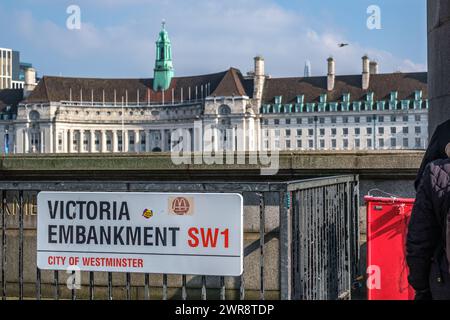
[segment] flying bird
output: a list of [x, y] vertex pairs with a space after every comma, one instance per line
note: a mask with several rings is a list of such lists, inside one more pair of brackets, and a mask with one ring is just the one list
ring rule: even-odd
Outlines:
[[340, 48], [350, 45], [347, 43], [341, 43], [337, 45], [340, 47]]

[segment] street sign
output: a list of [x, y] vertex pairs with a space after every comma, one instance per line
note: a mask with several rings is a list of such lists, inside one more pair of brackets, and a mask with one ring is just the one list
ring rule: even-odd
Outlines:
[[66, 270], [71, 267], [84, 271], [130, 272], [203, 275], [240, 276], [243, 270], [243, 202], [241, 194], [207, 193], [165, 193], [69, 192], [39, 192], [37, 199], [37, 264], [39, 269], [56, 270]]

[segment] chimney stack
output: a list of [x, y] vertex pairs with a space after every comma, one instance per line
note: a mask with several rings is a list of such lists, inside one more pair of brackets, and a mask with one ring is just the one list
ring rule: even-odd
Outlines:
[[253, 98], [257, 100], [258, 106], [258, 108], [261, 102], [262, 98], [263, 90], [265, 79], [265, 65], [264, 58], [260, 56], [256, 56], [254, 59], [254, 91]]
[[375, 61], [371, 61], [370, 64], [370, 73], [371, 75], [375, 75], [378, 74], [378, 63]]
[[36, 86], [36, 70], [33, 68], [28, 68], [25, 70], [24, 96], [26, 98], [29, 96]]
[[335, 84], [335, 74], [336, 76], [335, 69], [335, 62], [333, 58], [331, 57], [330, 57], [327, 59], [328, 63], [327, 84], [327, 90], [330, 91], [334, 90]]
[[370, 61], [368, 56], [366, 55], [362, 57], [362, 63], [363, 67], [362, 74], [362, 88], [363, 90], [367, 90], [369, 88], [370, 78]]

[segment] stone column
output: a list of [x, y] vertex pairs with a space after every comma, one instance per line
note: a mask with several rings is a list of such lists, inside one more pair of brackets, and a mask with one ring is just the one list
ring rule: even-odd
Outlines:
[[79, 131], [79, 148], [78, 152], [80, 153], [85, 152], [84, 149], [84, 138], [85, 130], [81, 129]]
[[90, 153], [94, 153], [95, 151], [95, 130], [90, 130], [89, 133], [89, 147]]
[[23, 128], [24, 144], [24, 148], [23, 153], [29, 153], [29, 133], [27, 128], [25, 128], [24, 130]]
[[160, 140], [161, 146], [161, 151], [166, 151], [166, 144], [165, 131], [163, 128], [161, 131], [161, 142]]
[[44, 132], [42, 129], [39, 134], [40, 134], [40, 143], [39, 148], [40, 148], [39, 152], [41, 153], [45, 153], [44, 145], [44, 141], [45, 137]]
[[128, 130], [124, 130], [123, 133], [122, 141], [123, 145], [123, 152], [129, 152], [129, 141]]
[[68, 134], [69, 132], [68, 139], [69, 140], [67, 146], [68, 147], [67, 150], [68, 153], [72, 153], [73, 151], [73, 129], [68, 129]]
[[106, 135], [106, 131], [105, 130], [101, 130], [101, 151], [102, 153], [106, 153], [107, 152], [106, 137], [107, 139]]
[[117, 153], [118, 151], [118, 137], [117, 132], [116, 130], [112, 130], [112, 151], [113, 153]]
[[150, 152], [151, 151], [150, 148], [151, 148], [150, 145], [150, 141], [151, 135], [150, 137], [150, 132], [147, 128], [145, 131], [145, 138], [146, 136], [145, 145], [145, 150], [146, 152]]
[[450, 118], [450, 40], [450, 2], [447, 0], [428, 0], [428, 88], [429, 110], [429, 138], [437, 126]]
[[134, 151], [138, 153], [140, 150], [140, 132], [139, 130], [135, 130], [134, 133], [134, 143], [135, 141], [134, 147]]

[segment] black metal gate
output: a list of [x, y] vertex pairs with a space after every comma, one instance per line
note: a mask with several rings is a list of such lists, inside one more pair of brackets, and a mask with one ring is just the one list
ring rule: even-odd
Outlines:
[[[327, 299], [350, 298], [351, 284], [356, 273], [359, 260], [357, 208], [358, 190], [358, 178], [353, 176], [291, 182], [265, 183], [256, 182], [236, 183], [202, 182], [197, 183], [151, 182], [55, 182], [37, 181], [0, 183], [1, 208], [0, 215], [1, 240], [0, 245], [0, 286], [2, 299], [147, 299]], [[36, 214], [36, 196], [39, 191], [98, 191], [132, 191], [162, 192], [229, 192], [240, 193], [244, 198], [244, 213], [253, 207], [246, 228], [253, 228], [244, 249], [244, 274], [240, 277], [215, 277], [209, 276], [134, 274], [127, 273], [85, 272], [83, 290], [67, 290], [67, 272], [36, 269], [36, 257], [34, 243], [36, 235], [36, 229], [32, 222]], [[279, 245], [274, 253], [273, 241]]]
[[292, 243], [293, 259], [293, 298], [304, 300], [319, 300], [350, 299], [352, 283], [358, 272], [359, 258], [359, 239], [358, 224], [359, 196], [358, 181], [354, 176], [304, 181], [297, 183], [290, 183], [288, 187], [292, 200], [293, 239]]

